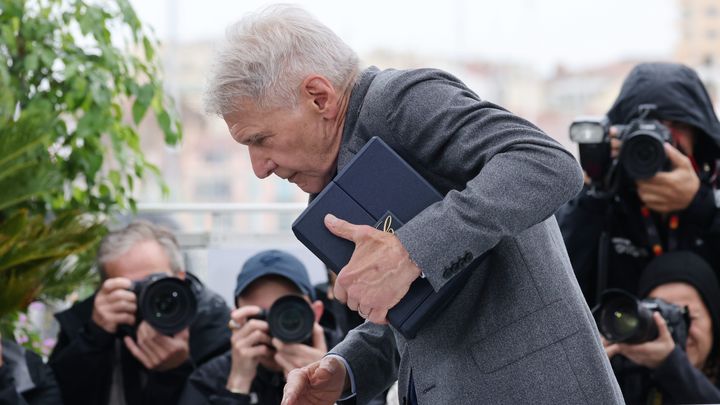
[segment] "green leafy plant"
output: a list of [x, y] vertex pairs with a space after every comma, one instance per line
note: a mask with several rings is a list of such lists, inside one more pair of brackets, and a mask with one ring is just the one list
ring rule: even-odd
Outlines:
[[4, 124], [32, 110], [35, 104], [41, 104], [45, 120], [52, 123], [47, 129], [56, 169], [66, 182], [63, 189], [41, 196], [51, 209], [76, 208], [93, 212], [109, 212], [115, 209], [135, 208], [133, 193], [137, 182], [147, 171], [159, 175], [158, 168], [146, 160], [142, 152], [137, 126], [151, 109], [169, 145], [176, 145], [181, 137], [180, 127], [163, 89], [155, 56], [156, 43], [143, 28], [136, 14], [126, 0], [89, 2], [77, 0], [0, 0], [0, 89], [0, 115]]
[[11, 331], [20, 311], [35, 300], [61, 299], [77, 288], [95, 280], [91, 267], [94, 248], [105, 231], [104, 220], [114, 213], [135, 208], [134, 194], [141, 179], [151, 174], [160, 180], [158, 168], [146, 160], [140, 145], [139, 125], [150, 110], [163, 132], [166, 145], [176, 145], [181, 139], [181, 128], [163, 88], [156, 56], [157, 44], [143, 26], [127, 0], [107, 1], [55, 0], [0, 0], [0, 165], [0, 331]]

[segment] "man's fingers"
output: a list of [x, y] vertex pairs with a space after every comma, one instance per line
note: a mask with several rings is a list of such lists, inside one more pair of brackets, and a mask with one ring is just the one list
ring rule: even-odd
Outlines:
[[284, 388], [282, 405], [291, 405], [296, 404], [299, 399], [299, 397], [305, 390], [309, 388], [309, 371], [307, 367], [305, 368], [292, 370], [288, 375], [286, 379], [287, 381]]
[[662, 317], [660, 313], [656, 312], [654, 312], [653, 316], [656, 324], [658, 328], [659, 338], [663, 338], [670, 335], [665, 319]]
[[686, 156], [681, 152], [670, 144], [665, 142], [664, 146], [665, 152], [668, 158], [671, 162], [674, 168], [683, 167], [692, 169], [692, 164], [687, 156]]
[[371, 322], [377, 324], [386, 324], [388, 323], [387, 318], [387, 310], [375, 308], [374, 307], [369, 315], [366, 319]]
[[617, 344], [611, 344], [607, 346], [606, 345], [605, 350], [608, 356], [608, 358], [612, 358], [620, 352], [620, 346]]
[[324, 222], [329, 231], [335, 235], [342, 238], [353, 242], [357, 242], [364, 232], [364, 228], [370, 228], [365, 225], [358, 225], [352, 224], [344, 220], [338, 218], [331, 214], [327, 214], [324, 219]]
[[[333, 293], [335, 297], [335, 299], [344, 304], [347, 302], [348, 296], [346, 289], [340, 285], [337, 281], [334, 285], [333, 289]], [[355, 310], [355, 307], [350, 309]]]
[[120, 289], [129, 289], [132, 285], [131, 280], [121, 277], [113, 278], [108, 279], [103, 283], [101, 288], [104, 292], [109, 293], [115, 290]]
[[144, 352], [140, 348], [129, 336], [124, 336], [124, 342], [127, 348], [128, 348], [135, 358], [139, 360], [146, 368], [150, 369], [152, 366], [152, 362]]
[[120, 301], [116, 301], [110, 304], [111, 308], [112, 308], [112, 312], [120, 314], [120, 313], [135, 314], [137, 309], [137, 305], [133, 302], [122, 300]]

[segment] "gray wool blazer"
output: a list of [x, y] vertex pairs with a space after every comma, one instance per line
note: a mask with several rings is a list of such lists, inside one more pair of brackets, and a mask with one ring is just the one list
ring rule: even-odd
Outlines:
[[422, 328], [415, 339], [407, 340], [390, 327], [364, 323], [330, 352], [343, 356], [348, 362], [355, 379], [358, 404], [367, 402], [398, 378], [400, 403], [405, 403], [411, 369], [419, 404], [584, 404], [623, 404], [622, 396], [601, 344], [595, 323], [579, 290], [553, 212], [582, 188], [582, 173], [575, 159], [563, 147], [528, 122], [491, 103], [483, 101], [456, 78], [442, 71], [426, 69], [405, 71], [368, 69], [362, 73], [351, 94], [337, 166], [340, 170], [373, 135], [385, 141], [446, 197], [429, 207], [395, 233], [436, 290], [457, 274], [462, 265], [490, 249], [489, 256], [472, 272], [465, 287], [437, 317]]

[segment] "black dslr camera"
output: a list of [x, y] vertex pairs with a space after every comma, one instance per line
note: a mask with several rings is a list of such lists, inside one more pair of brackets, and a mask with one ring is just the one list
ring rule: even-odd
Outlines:
[[143, 319], [159, 332], [169, 336], [176, 334], [190, 325], [197, 313], [197, 300], [189, 281], [170, 276], [164, 273], [154, 273], [139, 281], [134, 281], [130, 290], [137, 295], [137, 308], [136, 321], [138, 325]]
[[268, 311], [263, 310], [260, 314], [250, 317], [250, 319], [258, 319], [267, 321], [269, 325], [270, 335], [277, 338], [286, 343], [304, 343], [312, 345], [312, 334], [315, 315], [313, 310], [309, 303], [300, 295], [290, 294], [279, 298], [274, 302]]
[[619, 130], [618, 137], [622, 144], [618, 158], [614, 161], [611, 157], [610, 137], [609, 132], [610, 126], [607, 118], [598, 119], [594, 118], [576, 118], [570, 126], [570, 139], [578, 144], [581, 165], [585, 171], [594, 183], [605, 181], [609, 173], [613, 173], [616, 166], [631, 180], [646, 179], [669, 167], [663, 144], [671, 140], [669, 129], [657, 120], [649, 118], [657, 106], [650, 104], [639, 105], [639, 117], [624, 125], [614, 126]]
[[593, 311], [600, 332], [610, 343], [619, 342], [637, 344], [654, 340], [658, 337], [658, 329], [653, 317], [653, 312], [659, 312], [666, 322], [674, 341], [684, 350], [686, 343], [690, 322], [688, 308], [668, 303], [661, 299], [649, 299], [640, 300], [631, 294], [619, 289], [608, 289], [601, 295], [600, 302]]

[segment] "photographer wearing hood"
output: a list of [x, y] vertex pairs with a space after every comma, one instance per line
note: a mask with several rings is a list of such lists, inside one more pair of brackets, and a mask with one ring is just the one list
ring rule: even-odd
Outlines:
[[669, 251], [686, 250], [697, 253], [715, 269], [720, 269], [720, 227], [718, 179], [720, 152], [720, 125], [707, 92], [697, 74], [687, 66], [667, 63], [647, 63], [636, 66], [625, 80], [619, 95], [602, 125], [576, 121], [571, 128], [571, 138], [579, 143], [581, 163], [587, 174], [587, 182], [580, 194], [557, 211], [557, 216], [569, 255], [580, 286], [590, 306], [595, 306], [600, 295], [606, 288], [618, 288], [628, 291], [636, 291], [643, 270], [653, 258]]
[[[639, 282], [638, 296], [646, 298], [663, 300], [675, 309], [653, 310], [646, 329], [650, 329], [654, 325], [657, 331], [654, 338], [627, 339], [631, 342], [620, 343], [603, 341], [627, 404], [706, 403], [720, 403], [720, 391], [718, 384], [718, 352], [720, 340], [720, 288], [714, 272], [702, 258], [691, 252], [671, 252], [654, 259], [645, 270]], [[617, 321], [614, 326], [635, 324], [638, 330], [644, 329], [642, 320], [636, 323], [624, 321], [620, 318], [629, 314], [619, 310], [613, 316]], [[608, 328], [609, 324], [599, 321], [600, 329], [608, 340], [613, 338], [613, 329], [624, 332], [624, 328]], [[653, 301], [643, 300], [643, 305], [655, 308]], [[672, 312], [678, 313], [683, 312], [683, 317], [673, 316]]]

